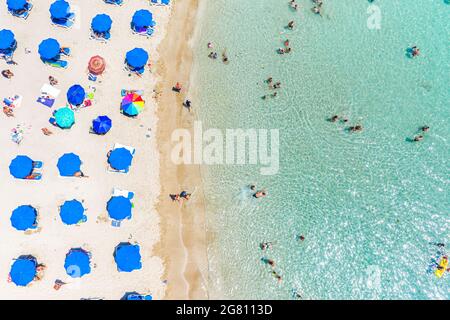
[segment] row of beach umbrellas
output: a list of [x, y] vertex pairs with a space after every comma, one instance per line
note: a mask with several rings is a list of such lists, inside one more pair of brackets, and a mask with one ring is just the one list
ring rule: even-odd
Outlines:
[[[14, 209], [11, 215], [10, 220], [12, 227], [19, 231], [35, 230], [38, 226], [38, 210], [31, 205], [21, 205]], [[65, 225], [77, 225], [88, 220], [85, 214], [86, 209], [81, 201], [75, 199], [64, 201], [64, 203], [59, 207], [59, 212], [61, 220]], [[107, 203], [106, 208], [110, 218], [115, 221], [121, 221], [127, 219], [131, 219], [133, 204], [129, 198], [122, 196], [113, 196]]]
[[[73, 110], [68, 107], [63, 107], [54, 111], [54, 119], [55, 125], [62, 129], [69, 129], [74, 125], [75, 121], [75, 114]], [[104, 135], [110, 131], [112, 127], [112, 121], [107, 115], [99, 116], [92, 121], [92, 129], [93, 133], [100, 135]], [[139, 101], [133, 101], [131, 97], [122, 108], [124, 113], [130, 116], [134, 116], [138, 114], [143, 108], [143, 103], [140, 98], [135, 98]]]
[[[33, 161], [30, 157], [23, 155], [17, 155], [11, 162], [9, 166], [10, 175], [17, 179], [25, 179], [32, 174], [33, 170], [37, 167], [42, 168], [42, 163], [38, 161]], [[57, 167], [61, 176], [66, 177], [72, 177], [81, 170], [82, 161], [79, 156], [73, 153], [67, 153], [60, 157], [57, 163]], [[121, 147], [113, 150], [109, 153], [108, 160], [109, 165], [114, 169], [119, 171], [126, 170], [132, 165], [133, 155], [128, 148]]]
[[[31, 255], [22, 255], [13, 261], [10, 269], [9, 278], [16, 286], [27, 286], [35, 279], [38, 273], [40, 265], [35, 257]], [[140, 245], [123, 242], [116, 246], [113, 255], [117, 268], [118, 272], [131, 272], [142, 268], [140, 249]], [[64, 266], [67, 275], [73, 278], [80, 278], [91, 273], [91, 253], [82, 248], [72, 248], [66, 255]]]
[[[57, 40], [52, 38], [49, 38], [42, 41], [39, 46], [38, 51], [41, 58], [44, 62], [59, 60], [61, 53], [61, 46]], [[147, 51], [141, 48], [134, 48], [126, 53], [125, 60], [126, 64], [133, 70], [141, 69], [148, 63], [149, 55]], [[98, 56], [94, 56], [89, 63], [89, 69], [91, 73], [98, 75], [104, 72], [106, 65], [104, 59]], [[0, 49], [3, 47], [9, 48], [13, 43], [10, 39], [9, 32], [7, 32], [3, 38], [0, 31]]]

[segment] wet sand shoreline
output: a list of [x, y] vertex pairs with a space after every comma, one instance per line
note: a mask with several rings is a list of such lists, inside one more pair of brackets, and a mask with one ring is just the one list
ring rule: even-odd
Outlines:
[[[164, 279], [168, 280], [164, 299], [207, 299], [208, 262], [207, 258], [204, 199], [200, 167], [196, 165], [176, 165], [171, 161], [170, 156], [172, 149], [171, 136], [174, 129], [185, 128], [191, 131], [195, 115], [181, 105], [188, 96], [193, 61], [192, 38], [194, 33], [199, 4], [199, 0], [186, 0], [175, 3], [166, 36], [158, 50], [161, 58], [157, 66], [160, 81], [156, 89], [158, 108], [158, 125], [157, 138], [160, 155], [160, 169], [161, 191], [157, 209], [161, 217], [161, 241], [156, 247], [156, 253], [163, 258], [165, 267]], [[193, 197], [189, 201], [173, 202], [169, 195], [184, 191], [193, 192]], [[183, 87], [181, 93], [174, 93], [171, 88], [179, 81]]]

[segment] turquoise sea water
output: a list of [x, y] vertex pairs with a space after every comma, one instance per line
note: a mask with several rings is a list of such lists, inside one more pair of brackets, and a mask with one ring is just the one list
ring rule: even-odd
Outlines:
[[[280, 172], [273, 176], [260, 176], [258, 166], [205, 166], [203, 172], [206, 187], [208, 229], [214, 238], [209, 247], [210, 269], [210, 293], [212, 298], [291, 299], [294, 288], [306, 299], [450, 299], [450, 273], [439, 279], [429, 272], [429, 265], [439, 249], [428, 242], [445, 242], [447, 254], [450, 250], [450, 89], [450, 5], [443, 0], [375, 0], [381, 12], [381, 30], [367, 28], [369, 2], [365, 0], [324, 0], [323, 17], [312, 14], [312, 1], [299, 0], [300, 12], [291, 11], [288, 0], [208, 1], [200, 28], [194, 75], [199, 90], [196, 110], [205, 128], [263, 128], [280, 130]], [[264, 100], [260, 97], [271, 92], [263, 81], [270, 76], [283, 83], [278, 98]], [[270, 196], [261, 200], [253, 199], [246, 187], [250, 182], [268, 190]], [[270, 273], [270, 268], [261, 262], [262, 257], [273, 258], [284, 281], [279, 285]], [[408, 142], [424, 124], [432, 128], [421, 143]], [[287, 38], [291, 41], [292, 53], [279, 56], [276, 51]], [[412, 60], [404, 54], [412, 44], [420, 47], [422, 55]], [[331, 123], [326, 119], [335, 114], [348, 116], [350, 123]], [[206, 45], [211, 40], [220, 57], [217, 61], [207, 58], [210, 51]], [[261, 241], [274, 241], [273, 248], [264, 254], [258, 246]], [[344, 128], [357, 124], [363, 124], [364, 132], [351, 134]], [[220, 63], [221, 51], [226, 48], [230, 65]], [[297, 21], [295, 31], [289, 31], [283, 27], [291, 20]], [[300, 233], [307, 238], [302, 243], [295, 239]]]

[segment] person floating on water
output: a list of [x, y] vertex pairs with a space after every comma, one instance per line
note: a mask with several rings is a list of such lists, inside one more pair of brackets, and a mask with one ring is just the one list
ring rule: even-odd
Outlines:
[[224, 64], [228, 64], [229, 63], [229, 59], [226, 53], [226, 50], [224, 50], [222, 54], [222, 60]]
[[294, 1], [296, 0], [291, 0], [290, 3], [290, 7], [295, 10], [297, 11], [298, 9], [298, 4]]
[[260, 243], [260, 249], [263, 251], [265, 251], [269, 249], [272, 249], [272, 242], [264, 242]]
[[287, 26], [288, 29], [293, 30], [295, 26], [295, 22], [294, 21], [290, 21]]
[[261, 191], [257, 191], [253, 196], [253, 197], [258, 198], [263, 198], [267, 196], [267, 192], [264, 190], [259, 190]]
[[411, 49], [411, 55], [412, 57], [416, 57], [416, 56], [420, 55], [420, 50], [417, 46], [413, 46]]
[[281, 283], [282, 282], [282, 278], [281, 275], [280, 275], [274, 270], [272, 270], [271, 274], [277, 279], [278, 283]]
[[350, 132], [361, 132], [363, 129], [362, 125], [354, 125], [356, 126], [352, 126], [349, 128]]

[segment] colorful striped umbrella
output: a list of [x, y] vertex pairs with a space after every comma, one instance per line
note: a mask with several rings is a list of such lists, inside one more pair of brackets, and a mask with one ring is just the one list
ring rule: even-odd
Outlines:
[[121, 108], [121, 109], [126, 115], [131, 116], [135, 116], [139, 114], [143, 109], [145, 105], [145, 102], [141, 96], [135, 93], [132, 93], [125, 96], [122, 101]]

